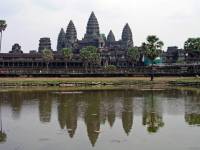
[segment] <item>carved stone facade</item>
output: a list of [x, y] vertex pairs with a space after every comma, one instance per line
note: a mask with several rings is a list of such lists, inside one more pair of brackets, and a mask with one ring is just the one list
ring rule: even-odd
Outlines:
[[57, 50], [59, 51], [63, 48], [65, 48], [66, 40], [66, 35], [64, 30], [63, 27], [60, 31], [57, 42]]
[[105, 35], [100, 33], [100, 29], [98, 21], [94, 13], [95, 12], [92, 12], [89, 18], [87, 23], [86, 32], [82, 40], [78, 40], [77, 37], [77, 32], [74, 24], [72, 20], [71, 19], [67, 27], [66, 34], [62, 28], [58, 36], [57, 45], [57, 51], [59, 51], [64, 47], [72, 49], [74, 53], [79, 54], [80, 50], [84, 47], [89, 46], [94, 46], [98, 48], [101, 53], [102, 59], [102, 64], [119, 64], [123, 63], [127, 61], [125, 57], [126, 57], [127, 51], [128, 49], [133, 47], [133, 43], [132, 32], [128, 23], [126, 24], [125, 25], [122, 31], [122, 35], [120, 40], [116, 41], [114, 34], [111, 29], [109, 33], [108, 32], [107, 39]]
[[21, 46], [17, 43], [16, 43], [12, 46], [12, 50], [8, 53], [18, 54], [22, 54], [24, 52], [21, 50]]
[[42, 50], [47, 49], [53, 50], [51, 48], [51, 42], [50, 38], [46, 37], [42, 38], [40, 38], [39, 43], [39, 49], [38, 50], [41, 54]]
[[182, 63], [185, 62], [186, 56], [186, 51], [182, 49], [177, 48], [179, 47], [173, 46], [172, 47], [168, 47], [166, 52], [163, 52], [162, 55], [162, 62], [168, 64], [178, 63]]

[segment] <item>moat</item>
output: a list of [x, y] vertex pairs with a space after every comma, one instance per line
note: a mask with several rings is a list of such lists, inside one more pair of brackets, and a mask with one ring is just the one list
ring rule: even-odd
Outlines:
[[200, 145], [199, 141], [200, 137], [200, 90], [196, 89], [168, 89], [164, 90], [160, 89], [153, 90], [149, 89], [131, 90], [132, 89], [108, 90], [66, 91], [57, 90], [43, 91], [19, 90], [4, 90], [0, 92], [1, 123], [0, 148], [2, 150], [66, 150], [106, 150], [110, 149], [115, 150], [128, 150], [132, 149], [143, 150], [147, 149], [152, 150], [167, 150], [171, 149], [182, 150], [195, 150], [200, 149]]

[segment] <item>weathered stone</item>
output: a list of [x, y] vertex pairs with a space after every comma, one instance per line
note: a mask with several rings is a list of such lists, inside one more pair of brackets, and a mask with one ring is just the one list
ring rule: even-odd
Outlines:
[[57, 45], [57, 50], [59, 51], [64, 48], [65, 48], [66, 39], [65, 35], [66, 37], [64, 29], [62, 27], [58, 36]]
[[93, 11], [90, 16], [87, 24], [86, 33], [84, 38], [90, 40], [90, 39], [94, 39], [100, 37], [100, 34], [98, 21]]
[[107, 37], [107, 42], [115, 42], [115, 37], [111, 29]]
[[42, 37], [44, 38], [40, 38], [39, 43], [39, 50], [38, 48], [39, 52], [42, 52], [42, 50], [47, 49], [53, 50], [51, 48], [51, 42], [50, 38], [46, 37]]
[[126, 43], [127, 44], [127, 48], [133, 47], [133, 45], [132, 32], [129, 25], [128, 26], [128, 22], [124, 27], [122, 33], [122, 41]]
[[24, 52], [21, 50], [21, 46], [17, 43], [16, 43], [12, 46], [12, 50], [8, 53], [14, 53], [15, 54], [19, 53], [22, 54]]
[[65, 36], [66, 40], [65, 46], [69, 48], [73, 48], [75, 43], [77, 42], [77, 34], [76, 29], [72, 20], [70, 20], [70, 21], [67, 28], [66, 33], [66, 38]]

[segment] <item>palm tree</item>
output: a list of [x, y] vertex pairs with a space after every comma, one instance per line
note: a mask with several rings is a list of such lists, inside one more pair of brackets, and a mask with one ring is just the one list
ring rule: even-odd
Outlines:
[[60, 51], [62, 51], [63, 56], [65, 60], [66, 69], [67, 71], [68, 65], [67, 64], [70, 59], [71, 61], [72, 55], [73, 57], [72, 49], [68, 48], [64, 48]]
[[0, 20], [0, 51], [1, 53], [1, 49], [2, 37], [2, 32], [6, 29], [7, 25], [5, 20]]
[[147, 41], [146, 43], [142, 43], [142, 47], [144, 51], [145, 56], [150, 59], [151, 63], [151, 80], [152, 82], [154, 78], [153, 69], [153, 64], [155, 59], [160, 55], [162, 51], [162, 46], [163, 48], [164, 44], [162, 41], [160, 41], [158, 37], [154, 35], [151, 35], [147, 37]]
[[53, 54], [52, 50], [48, 49], [45, 48], [42, 52], [43, 59], [45, 60], [47, 67], [47, 72], [49, 67], [49, 62], [53, 60], [54, 57]]
[[129, 48], [128, 50], [128, 54], [127, 52], [128, 56], [128, 57], [131, 63], [132, 63], [132, 68], [134, 65], [134, 63], [138, 62], [140, 57], [139, 48], [137, 47], [133, 47], [135, 48]]
[[81, 49], [80, 52], [80, 56], [82, 60], [84, 63], [85, 69], [87, 73], [88, 64], [90, 63], [90, 66], [92, 70], [92, 66], [96, 65], [94, 64], [99, 64], [100, 60], [100, 56], [98, 52], [97, 53], [97, 48], [93, 46], [88, 46], [86, 47]]

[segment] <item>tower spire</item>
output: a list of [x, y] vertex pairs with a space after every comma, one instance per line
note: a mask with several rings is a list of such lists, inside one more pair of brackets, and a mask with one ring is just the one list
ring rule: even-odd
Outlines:
[[127, 22], [123, 29], [122, 34], [122, 41], [125, 42], [126, 42], [128, 47], [133, 47], [133, 43], [132, 32], [130, 27], [128, 23]]
[[100, 36], [99, 26], [98, 21], [93, 11], [92, 12], [89, 18], [87, 25], [85, 37], [86, 39], [91, 38], [97, 37]]
[[115, 37], [111, 29], [107, 37], [107, 42], [115, 42]]
[[77, 40], [77, 34], [76, 29], [72, 20], [71, 19], [67, 27], [66, 34], [66, 47], [68, 47], [72, 48], [72, 46]]
[[57, 50], [59, 51], [63, 48], [65, 47], [65, 40], [66, 42], [65, 37], [65, 32], [63, 28], [62, 27], [58, 36], [57, 43]]

